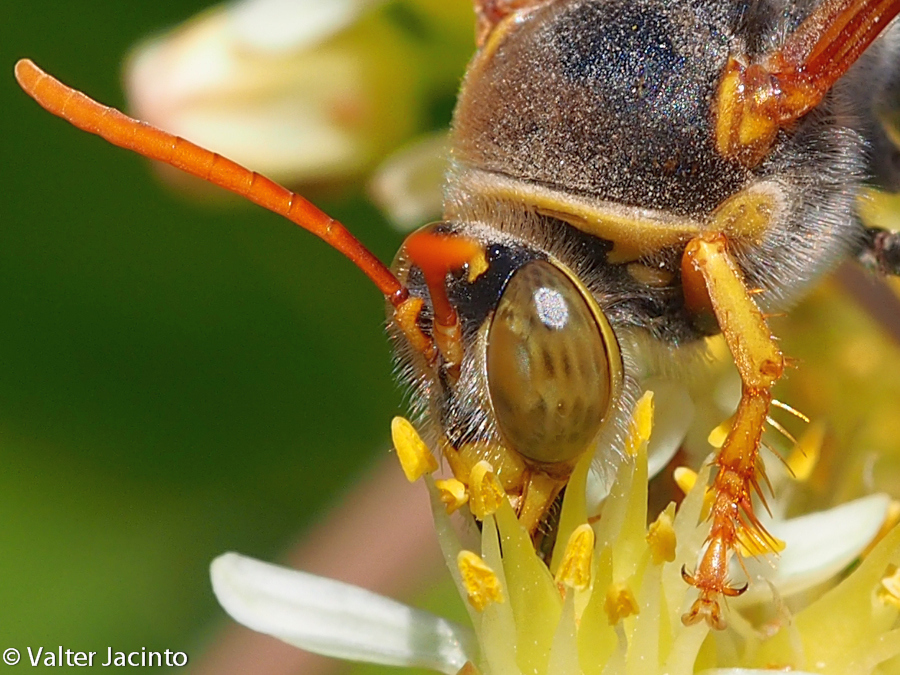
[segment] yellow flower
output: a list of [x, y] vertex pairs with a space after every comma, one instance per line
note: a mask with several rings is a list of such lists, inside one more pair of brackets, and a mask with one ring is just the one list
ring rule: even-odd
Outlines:
[[[749, 675], [770, 670], [848, 675], [896, 672], [900, 659], [900, 608], [896, 578], [900, 560], [900, 527], [893, 527], [848, 577], [827, 591], [820, 591], [859, 556], [885, 520], [889, 499], [877, 495], [828, 511], [769, 525], [788, 544], [784, 556], [766, 561], [768, 583], [755, 582], [761, 590], [743, 603], [774, 608], [755, 624], [753, 607], [746, 612], [733, 602], [727, 613], [730, 629], [714, 632], [704, 623], [686, 627], [680, 618], [696, 594], [682, 579], [682, 568], [695, 566], [707, 532], [702, 512], [707, 475], [703, 474], [676, 512], [674, 503], [647, 526], [647, 449], [652, 411], [650, 394], [638, 403], [629, 443], [636, 455], [621, 464], [598, 519], [588, 524], [585, 490], [592, 459], [584, 459], [573, 474], [560, 515], [558, 536], [549, 566], [542, 561], [506, 499], [483, 514], [479, 550], [466, 550], [451, 523], [443, 496], [428, 473], [423, 478], [430, 491], [437, 533], [449, 570], [469, 610], [472, 631], [362, 591], [226, 553], [212, 564], [213, 585], [220, 602], [238, 621], [303, 648], [343, 658], [405, 666], [425, 666], [447, 674], [518, 675], [704, 674]], [[405, 435], [399, 442], [429, 452]], [[481, 482], [491, 483], [488, 467]], [[795, 602], [798, 587], [806, 594]]]

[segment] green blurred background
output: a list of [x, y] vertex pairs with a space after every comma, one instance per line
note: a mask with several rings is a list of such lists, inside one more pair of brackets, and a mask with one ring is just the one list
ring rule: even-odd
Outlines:
[[[49, 116], [18, 90], [12, 75], [13, 62], [24, 56], [107, 104], [124, 105], [119, 79], [122, 57], [138, 39], [188, 18], [208, 4], [199, 0], [55, 2], [0, 3], [0, 172], [0, 629], [0, 648], [61, 645], [82, 650], [172, 648], [196, 655], [212, 627], [225, 619], [209, 588], [208, 563], [218, 553], [231, 549], [271, 560], [389, 448], [388, 421], [401, 407], [401, 394], [392, 379], [380, 297], [355, 268], [314, 238], [256, 207], [228, 203], [212, 207], [183, 198], [161, 185], [145, 161]], [[361, 197], [342, 195], [319, 201], [331, 213], [351, 226], [379, 257], [389, 261], [401, 241]]]
[[[49, 116], [17, 89], [11, 72], [15, 60], [27, 55], [63, 80], [112, 105], [121, 106], [121, 60], [133, 44], [149, 34], [181, 22], [206, 6], [202, 0], [66, 3], [0, 1], [0, 172], [0, 536], [0, 649], [61, 645], [81, 650], [168, 648], [198, 656], [215, 627], [226, 622], [208, 587], [208, 562], [226, 549], [274, 560], [359, 477], [388, 452], [388, 419], [402, 407], [382, 329], [382, 299], [355, 269], [322, 243], [275, 216], [234, 202], [210, 206], [178, 196], [159, 182], [145, 161]], [[860, 453], [834, 452], [830, 475], [843, 476], [837, 490], [833, 478], [815, 484], [819, 504], [841, 500], [878, 488], [898, 494], [900, 361], [896, 343], [888, 339], [832, 284], [774, 327], [802, 367], [789, 375], [785, 399], [832, 426], [834, 448], [860, 448]], [[344, 192], [317, 201], [346, 223], [384, 260], [390, 259], [401, 240], [358, 193]], [[861, 484], [873, 452], [884, 458], [874, 484]], [[445, 121], [450, 104], [438, 100], [430, 127]]]

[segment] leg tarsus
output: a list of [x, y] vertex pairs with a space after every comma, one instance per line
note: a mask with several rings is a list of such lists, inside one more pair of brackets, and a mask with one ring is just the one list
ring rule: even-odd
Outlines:
[[694, 575], [685, 573], [685, 579], [699, 591], [699, 597], [682, 620], [687, 624], [705, 620], [713, 628], [720, 629], [725, 627], [720, 604], [722, 598], [740, 595], [747, 587], [733, 587], [727, 579], [729, 561], [743, 541], [749, 541], [765, 551], [775, 552], [775, 542], [758, 521], [753, 509], [752, 496], [759, 493], [759, 449], [771, 402], [771, 389], [783, 373], [785, 362], [761, 312], [744, 284], [740, 269], [727, 250], [727, 240], [724, 235], [708, 234], [690, 242], [686, 248], [682, 269], [683, 278], [696, 294], [700, 289], [708, 293], [708, 301], [697, 305], [711, 307], [733, 356], [743, 383], [742, 394], [731, 429], [714, 461], [718, 470], [713, 484], [714, 500], [710, 515], [711, 526], [706, 548]]

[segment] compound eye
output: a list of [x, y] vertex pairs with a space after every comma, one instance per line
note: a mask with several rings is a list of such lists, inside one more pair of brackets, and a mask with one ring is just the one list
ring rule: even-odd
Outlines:
[[[497, 306], [488, 335], [486, 364], [489, 390], [496, 418], [501, 432], [512, 448], [528, 459], [545, 463], [567, 462], [579, 456], [596, 436], [609, 409], [614, 387], [611, 372], [617, 372], [618, 347], [602, 314], [595, 314], [581, 290], [559, 269], [546, 261], [532, 261], [518, 270], [509, 281]], [[608, 349], [606, 335], [613, 344]]]

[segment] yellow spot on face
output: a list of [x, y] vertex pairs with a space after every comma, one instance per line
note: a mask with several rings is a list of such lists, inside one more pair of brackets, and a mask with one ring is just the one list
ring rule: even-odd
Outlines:
[[787, 460], [787, 464], [791, 471], [792, 477], [799, 482], [804, 482], [808, 480], [819, 459], [825, 438], [825, 425], [817, 422], [811, 425], [798, 440]]
[[472, 469], [469, 480], [469, 504], [471, 512], [477, 519], [482, 520], [486, 517], [495, 513], [502, 503], [502, 500], [506, 499], [506, 494], [496, 476], [490, 463], [486, 461], [480, 461]]
[[482, 274], [488, 270], [489, 266], [484, 249], [479, 249], [478, 253], [476, 254], [467, 262], [468, 270], [467, 280], [470, 284], [475, 282]]
[[631, 590], [625, 583], [618, 582], [612, 584], [607, 591], [604, 607], [610, 625], [615, 625], [625, 618], [639, 613], [639, 608]]
[[577, 590], [584, 590], [590, 586], [594, 544], [595, 536], [592, 528], [587, 524], [583, 524], [574, 530], [568, 540], [562, 561], [556, 575], [556, 584], [564, 585]]
[[404, 418], [400, 416], [393, 418], [391, 426], [392, 439], [402, 468], [407, 479], [411, 482], [418, 480], [425, 474], [434, 472], [438, 467], [436, 460], [411, 423]]
[[661, 513], [648, 529], [647, 540], [651, 553], [653, 563], [659, 565], [665, 562], [671, 562], [675, 560], [676, 546], [676, 534], [674, 528], [672, 515], [668, 509]]
[[441, 500], [445, 505], [448, 514], [452, 513], [462, 507], [468, 501], [469, 497], [464, 484], [455, 478], [435, 481], [435, 485], [439, 491]]
[[878, 596], [880, 600], [886, 604], [890, 604], [900, 609], [900, 569], [896, 566], [890, 565], [885, 576], [881, 581], [880, 587], [878, 590]]
[[636, 457], [640, 446], [648, 441], [652, 430], [653, 420], [653, 392], [649, 391], [643, 394], [636, 404], [625, 445], [625, 451], [631, 457]]
[[502, 589], [499, 579], [492, 569], [476, 554], [470, 551], [462, 550], [457, 557], [457, 566], [470, 603], [478, 611], [482, 611], [493, 602], [504, 602]]

